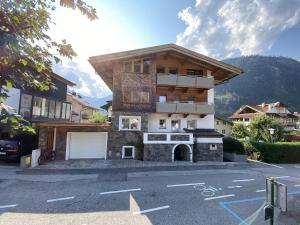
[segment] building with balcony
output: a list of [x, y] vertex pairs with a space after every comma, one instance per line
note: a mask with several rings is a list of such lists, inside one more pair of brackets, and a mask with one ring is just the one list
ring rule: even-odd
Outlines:
[[111, 117], [111, 129], [108, 135], [106, 158], [111, 159], [129, 158], [158, 161], [172, 161], [181, 160], [190, 161], [213, 160], [223, 161], [222, 135], [215, 131], [214, 118], [214, 86], [239, 75], [242, 71], [238, 68], [200, 54], [174, 44], [158, 46], [90, 57], [89, 61], [94, 68], [113, 93]]

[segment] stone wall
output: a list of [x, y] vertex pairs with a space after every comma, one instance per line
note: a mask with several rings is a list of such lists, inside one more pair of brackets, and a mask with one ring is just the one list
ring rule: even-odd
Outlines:
[[145, 144], [144, 147], [144, 160], [147, 161], [164, 161], [171, 162], [172, 160], [172, 150], [174, 146], [174, 144]]
[[217, 143], [214, 145], [217, 145], [217, 150], [211, 150], [210, 151], [209, 146], [211, 143], [198, 143], [195, 145], [194, 152], [194, 161], [223, 161], [223, 144], [221, 143]]
[[[135, 112], [113, 111], [111, 120], [112, 124], [112, 129], [108, 135], [108, 148], [107, 159], [122, 159], [122, 146], [135, 146], [135, 159], [143, 160], [143, 133], [148, 131], [148, 113]], [[141, 131], [119, 131], [119, 116], [141, 116]]]

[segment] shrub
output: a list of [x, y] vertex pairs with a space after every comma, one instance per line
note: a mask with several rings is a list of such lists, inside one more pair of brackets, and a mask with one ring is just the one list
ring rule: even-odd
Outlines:
[[104, 123], [106, 120], [106, 116], [105, 116], [100, 113], [95, 113], [89, 117], [89, 122], [94, 123]]
[[234, 124], [231, 131], [231, 136], [234, 138], [238, 138], [238, 139], [247, 137], [248, 135], [249, 137], [249, 132], [246, 127], [247, 126], [245, 126], [241, 123], [234, 123]]
[[238, 140], [231, 137], [224, 137], [223, 140], [223, 150], [226, 152], [230, 153], [234, 153], [244, 155], [245, 153], [244, 147], [243, 143]]
[[260, 156], [262, 160], [262, 161], [270, 163], [300, 163], [300, 143], [279, 142], [275, 143], [252, 142], [251, 142], [252, 145], [254, 146], [256, 150], [260, 152]]

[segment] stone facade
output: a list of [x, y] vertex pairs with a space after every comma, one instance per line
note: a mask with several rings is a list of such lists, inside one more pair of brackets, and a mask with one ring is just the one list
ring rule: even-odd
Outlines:
[[221, 143], [217, 143], [214, 145], [217, 145], [217, 149], [215, 150], [210, 150], [209, 145], [212, 143], [196, 143], [194, 147], [194, 161], [223, 161], [223, 144]]
[[[107, 159], [122, 159], [122, 146], [135, 146], [135, 159], [143, 160], [143, 133], [148, 131], [148, 113], [135, 112], [113, 111], [111, 120], [112, 124], [112, 129], [108, 135], [108, 148]], [[119, 131], [119, 116], [141, 116], [141, 131]]]
[[172, 160], [172, 153], [173, 147], [176, 145], [172, 144], [145, 144], [144, 147], [144, 160], [151, 161], [167, 161], [171, 162]]

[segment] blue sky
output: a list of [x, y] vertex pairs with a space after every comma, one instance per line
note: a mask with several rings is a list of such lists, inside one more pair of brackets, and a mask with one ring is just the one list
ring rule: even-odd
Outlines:
[[175, 43], [206, 55], [219, 59], [254, 54], [284, 56], [290, 57], [300, 60], [300, 0], [252, 0], [244, 1], [220, 0], [216, 1], [208, 0], [111, 0], [95, 1], [91, 0], [86, 2], [98, 9], [99, 20], [91, 22], [77, 11], [59, 7], [53, 16], [56, 24], [51, 27], [50, 34], [53, 38], [59, 40], [65, 38], [74, 48], [79, 56], [71, 61], [65, 59], [61, 65], [55, 65], [54, 71], [77, 84], [75, 90], [83, 95], [100, 98], [110, 94], [109, 90], [90, 65], [87, 60], [89, 56], [168, 43]]

